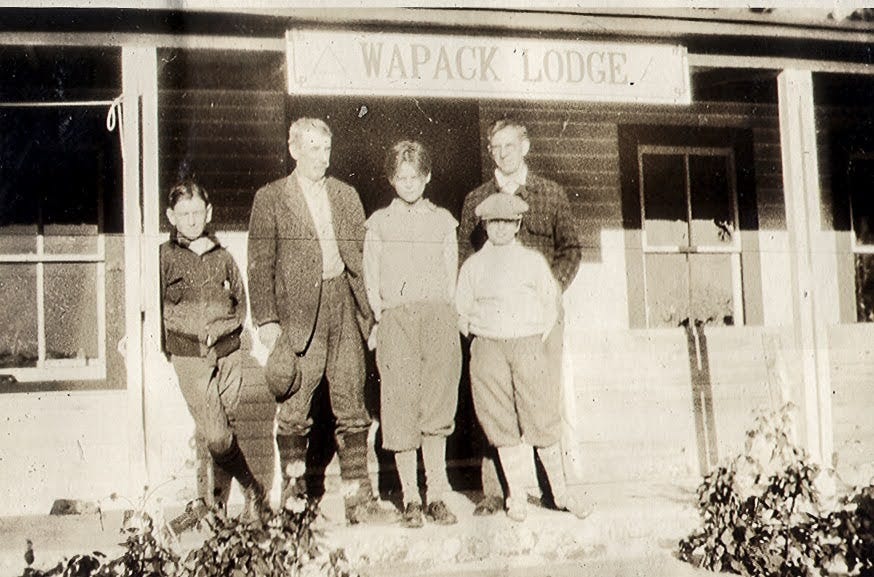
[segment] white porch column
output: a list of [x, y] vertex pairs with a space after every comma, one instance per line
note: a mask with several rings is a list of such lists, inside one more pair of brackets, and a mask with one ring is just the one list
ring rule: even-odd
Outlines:
[[144, 407], [143, 402], [142, 312], [143, 308], [141, 243], [142, 239], [140, 148], [141, 136], [140, 115], [143, 86], [144, 64], [155, 57], [155, 51], [152, 47], [127, 47], [122, 48], [123, 132], [123, 190], [125, 278], [125, 345], [126, 382], [128, 394], [127, 428], [130, 466], [129, 489], [129, 498], [139, 497], [148, 478], [145, 439]]
[[803, 443], [817, 462], [830, 466], [833, 452], [833, 432], [828, 332], [825, 301], [829, 279], [821, 273], [824, 268], [818, 261], [824, 257], [822, 248], [820, 178], [818, 168], [812, 73], [808, 70], [786, 69], [778, 75], [778, 94], [784, 191], [791, 266], [791, 293], [794, 324], [795, 345], [800, 355], [802, 379], [800, 385]]
[[142, 277], [140, 281], [143, 292], [143, 343], [142, 358], [144, 366], [144, 397], [145, 446], [150, 482], [153, 486], [167, 481], [163, 464], [163, 446], [160, 422], [155, 416], [163, 400], [162, 387], [172, 369], [167, 363], [161, 350], [161, 326], [159, 245], [161, 241], [159, 232], [160, 220], [159, 148], [158, 143], [158, 82], [157, 51], [153, 47], [141, 62], [142, 100], [141, 130], [142, 138], [142, 188], [143, 226], [144, 235], [141, 240], [142, 260]]

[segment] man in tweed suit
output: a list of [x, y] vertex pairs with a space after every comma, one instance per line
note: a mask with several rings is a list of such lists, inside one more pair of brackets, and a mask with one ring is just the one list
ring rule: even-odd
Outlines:
[[[542, 252], [563, 292], [567, 289], [578, 271], [581, 258], [581, 246], [567, 195], [559, 184], [530, 172], [525, 160], [530, 148], [526, 126], [518, 121], [503, 119], [494, 123], [489, 130], [489, 151], [496, 165], [493, 178], [468, 194], [464, 201], [459, 228], [459, 260], [462, 264], [472, 253], [481, 248], [486, 238], [484, 227], [474, 213], [475, 208], [490, 195], [498, 193], [517, 195], [530, 206], [517, 237], [519, 243]], [[484, 498], [477, 504], [475, 515], [488, 515], [503, 509], [502, 489], [497, 474], [494, 450], [488, 450], [483, 458], [482, 479]], [[546, 341], [548, 361], [552, 371], [552, 378], [561, 379], [563, 333], [563, 314], [560, 313], [558, 322]]]
[[363, 342], [374, 323], [364, 288], [362, 258], [365, 215], [356, 190], [344, 183], [325, 174], [330, 162], [332, 131], [319, 119], [301, 118], [290, 125], [288, 147], [297, 167], [289, 176], [268, 184], [256, 193], [250, 219], [248, 247], [248, 275], [252, 314], [260, 339], [269, 352], [264, 378], [277, 399], [277, 441], [284, 481], [282, 503], [290, 496], [302, 496], [300, 486], [289, 482], [305, 470], [308, 436], [313, 424], [310, 412], [313, 395], [325, 376], [336, 424], [335, 434], [340, 467], [346, 490], [346, 514], [348, 523], [395, 520], [398, 512], [382, 508], [374, 497], [367, 468], [367, 436], [371, 421], [364, 403], [365, 364]]

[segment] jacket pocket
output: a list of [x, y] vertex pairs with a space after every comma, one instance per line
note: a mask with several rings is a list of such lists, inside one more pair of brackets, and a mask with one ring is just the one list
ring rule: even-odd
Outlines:
[[164, 299], [174, 304], [178, 304], [182, 299], [185, 289], [184, 277], [179, 277], [170, 280], [164, 290]]

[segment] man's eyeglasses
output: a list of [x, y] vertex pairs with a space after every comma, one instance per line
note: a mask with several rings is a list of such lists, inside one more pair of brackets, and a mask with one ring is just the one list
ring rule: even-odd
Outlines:
[[505, 144], [489, 144], [488, 148], [489, 152], [493, 154], [498, 153], [509, 152], [513, 152], [519, 148], [519, 143], [507, 143]]

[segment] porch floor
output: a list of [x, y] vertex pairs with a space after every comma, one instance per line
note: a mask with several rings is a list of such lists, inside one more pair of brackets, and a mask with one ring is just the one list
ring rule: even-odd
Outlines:
[[[567, 514], [531, 505], [527, 521], [517, 524], [502, 514], [489, 517], [473, 517], [475, 493], [451, 493], [446, 502], [459, 518], [459, 524], [450, 527], [430, 525], [414, 530], [393, 526], [346, 526], [343, 520], [342, 498], [333, 492], [323, 498], [321, 523], [328, 547], [344, 549], [349, 560], [363, 577], [427, 575], [433, 577], [453, 575], [598, 576], [701, 576], [713, 574], [693, 568], [675, 558], [676, 543], [699, 523], [694, 506], [694, 483], [637, 483], [580, 486], [597, 502], [597, 510], [584, 521]], [[0, 517], [0, 575], [20, 575], [25, 567], [24, 556], [26, 540], [31, 539], [36, 558], [33, 567], [48, 568], [67, 556], [99, 550], [111, 556], [119, 551], [122, 511], [105, 512], [102, 520], [96, 515]], [[197, 534], [187, 534], [182, 541], [197, 540]], [[164, 515], [169, 519], [177, 510], [167, 510]]]

